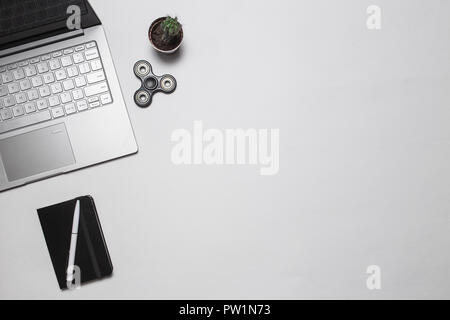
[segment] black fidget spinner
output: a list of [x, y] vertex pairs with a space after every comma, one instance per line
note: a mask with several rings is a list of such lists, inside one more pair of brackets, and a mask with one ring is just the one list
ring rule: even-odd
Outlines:
[[157, 76], [153, 73], [151, 64], [146, 61], [142, 60], [137, 62], [134, 66], [134, 74], [142, 81], [141, 88], [135, 93], [134, 97], [135, 103], [140, 107], [145, 108], [151, 105], [153, 95], [158, 92], [169, 94], [175, 91], [177, 84], [176, 80], [173, 76], [168, 74], [161, 76]]

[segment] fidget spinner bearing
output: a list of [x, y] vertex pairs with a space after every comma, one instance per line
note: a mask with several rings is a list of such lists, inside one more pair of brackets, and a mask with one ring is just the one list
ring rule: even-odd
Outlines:
[[171, 75], [166, 74], [162, 76], [156, 76], [153, 72], [151, 64], [146, 61], [142, 60], [137, 62], [134, 66], [134, 74], [142, 81], [141, 88], [135, 93], [134, 97], [135, 103], [140, 107], [145, 108], [151, 105], [153, 95], [158, 92], [169, 94], [175, 91], [177, 84], [176, 79]]

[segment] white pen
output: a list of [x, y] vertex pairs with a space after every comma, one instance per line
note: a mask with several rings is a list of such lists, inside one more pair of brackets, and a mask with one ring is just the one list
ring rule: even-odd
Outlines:
[[73, 281], [73, 277], [75, 258], [77, 243], [79, 225], [80, 213], [80, 203], [79, 199], [76, 203], [73, 219], [72, 230], [70, 247], [69, 254], [68, 266], [66, 274], [67, 274], [66, 280], [71, 283]]

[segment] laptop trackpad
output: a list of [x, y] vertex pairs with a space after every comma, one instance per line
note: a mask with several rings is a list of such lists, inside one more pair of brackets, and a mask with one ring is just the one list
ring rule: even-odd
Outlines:
[[0, 141], [0, 155], [3, 162], [7, 177], [10, 182], [22, 179], [75, 164], [75, 160], [65, 124], [64, 123], [41, 129], [20, 135], [8, 138]]

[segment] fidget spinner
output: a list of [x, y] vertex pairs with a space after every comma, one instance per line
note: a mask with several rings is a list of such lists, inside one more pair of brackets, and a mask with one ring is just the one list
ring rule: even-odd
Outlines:
[[157, 76], [153, 73], [151, 64], [146, 61], [142, 60], [137, 62], [134, 67], [134, 74], [142, 81], [141, 88], [135, 93], [134, 97], [135, 103], [140, 107], [145, 108], [150, 106], [154, 94], [158, 92], [169, 94], [175, 91], [177, 84], [176, 80], [173, 76], [168, 74], [161, 76]]

